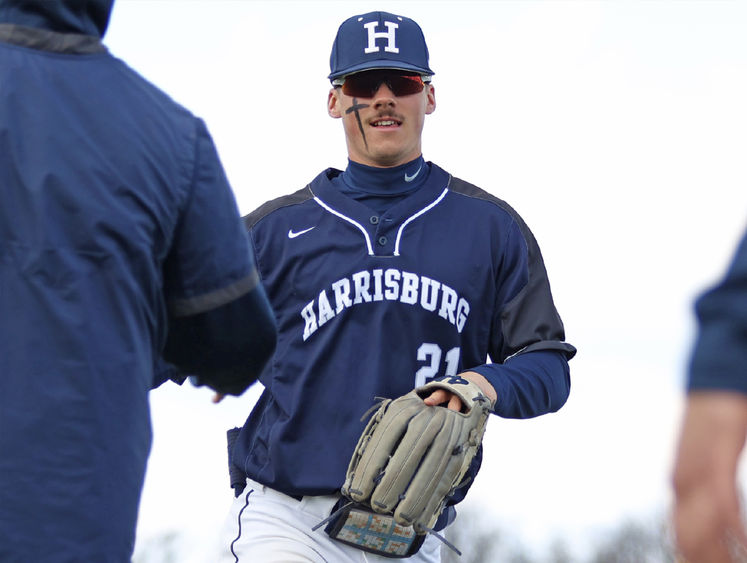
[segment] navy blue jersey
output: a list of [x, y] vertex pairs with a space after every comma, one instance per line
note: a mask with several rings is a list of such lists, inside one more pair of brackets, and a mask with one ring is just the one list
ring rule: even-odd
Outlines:
[[557, 409], [566, 401], [569, 384], [567, 362], [576, 349], [564, 342], [564, 329], [555, 308], [539, 248], [526, 225], [506, 203], [428, 163], [428, 178], [421, 188], [393, 205], [381, 215], [337, 190], [332, 179], [341, 173], [329, 168], [300, 191], [267, 203], [245, 217], [260, 274], [276, 314], [279, 333], [277, 351], [260, 378], [266, 388], [242, 430], [232, 460], [253, 479], [290, 494], [329, 494], [340, 489], [353, 450], [365, 423], [361, 418], [378, 397], [395, 398], [434, 378], [476, 368], [487, 377], [497, 390], [496, 414], [508, 417], [531, 417]]
[[698, 337], [692, 354], [688, 385], [688, 390], [712, 390], [735, 391], [747, 394], [747, 375], [745, 371], [747, 364], [747, 234], [743, 239], [723, 280], [700, 297], [696, 304], [699, 327]]
[[[57, 11], [66, 23], [95, 6], [90, 2], [0, 2], [0, 562], [130, 562], [139, 501], [151, 439], [148, 398], [160, 352], [167, 341], [167, 321], [195, 318], [205, 325], [204, 316], [215, 310], [224, 316], [231, 303], [247, 300], [260, 289], [247, 235], [206, 125], [107, 51], [83, 19], [75, 35], [13, 23], [37, 24]], [[244, 308], [242, 332], [254, 321]], [[106, 22], [110, 2], [101, 2]]]

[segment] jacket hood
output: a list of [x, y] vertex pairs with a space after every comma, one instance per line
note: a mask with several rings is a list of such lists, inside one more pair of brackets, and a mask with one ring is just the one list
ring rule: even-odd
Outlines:
[[38, 28], [60, 33], [71, 33], [103, 37], [107, 28], [114, 0], [0, 0], [0, 23], [6, 23]]

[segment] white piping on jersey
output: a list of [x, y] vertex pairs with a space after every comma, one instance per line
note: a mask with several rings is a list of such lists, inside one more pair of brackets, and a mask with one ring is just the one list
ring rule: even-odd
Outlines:
[[[447, 186], [434, 201], [404, 221], [399, 228], [395, 239], [394, 256], [399, 256], [399, 247], [402, 234], [404, 229], [408, 224], [434, 207], [443, 199], [449, 190]], [[314, 200], [323, 208], [334, 215], [350, 223], [358, 228], [363, 234], [365, 239], [368, 252], [370, 256], [374, 255], [372, 244], [367, 231], [361, 224], [349, 217], [335, 210], [322, 201], [318, 196], [314, 196]]]
[[399, 256], [399, 247], [400, 241], [404, 228], [412, 221], [417, 218], [431, 209], [441, 201], [445, 196], [448, 191], [448, 187], [443, 190], [443, 191], [436, 200], [403, 222], [398, 231], [395, 242], [394, 256]]
[[504, 359], [504, 362], [518, 355], [524, 351], [528, 346], [525, 346], [520, 349], [512, 354], [508, 356]]
[[358, 228], [363, 234], [365, 238], [366, 242], [367, 249], [370, 256], [374, 256], [373, 248], [370, 239], [366, 230], [361, 224], [350, 218], [338, 212], [330, 207], [326, 204], [320, 199], [316, 196], [314, 196], [314, 199], [318, 204], [331, 213], [352, 224]]

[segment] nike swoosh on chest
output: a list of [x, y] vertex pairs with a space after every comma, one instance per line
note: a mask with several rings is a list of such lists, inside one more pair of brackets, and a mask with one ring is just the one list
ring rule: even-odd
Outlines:
[[316, 226], [312, 226], [312, 227], [298, 231], [293, 231], [293, 229], [289, 229], [288, 234], [288, 238], [291, 239], [295, 238], [308, 232], [314, 229], [315, 227]]

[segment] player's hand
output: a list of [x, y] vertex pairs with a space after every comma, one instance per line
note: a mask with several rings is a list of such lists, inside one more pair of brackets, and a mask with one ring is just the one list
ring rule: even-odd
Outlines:
[[[452, 393], [442, 389], [438, 389], [424, 399], [425, 404], [429, 406], [444, 405], [450, 410], [461, 411], [463, 407], [462, 403], [458, 396]], [[458, 375], [472, 382], [479, 386], [482, 391], [490, 400], [494, 405], [497, 398], [497, 394], [495, 390], [485, 377], [478, 373], [469, 371]]]
[[448, 409], [456, 411], [461, 411], [462, 407], [462, 403], [458, 396], [445, 390], [439, 389], [430, 394], [429, 396], [424, 399], [424, 403], [429, 406], [445, 405]]
[[224, 399], [226, 395], [221, 393], [216, 393], [213, 395], [212, 402], [215, 404], [219, 403]]

